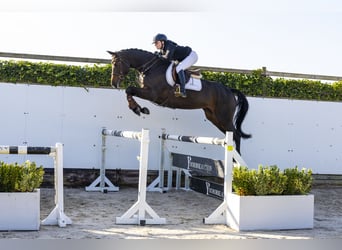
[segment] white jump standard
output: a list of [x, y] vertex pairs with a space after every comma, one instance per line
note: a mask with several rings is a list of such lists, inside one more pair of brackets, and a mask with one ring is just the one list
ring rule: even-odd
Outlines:
[[[224, 224], [229, 226], [231, 218], [230, 219], [229, 214], [228, 195], [232, 193], [232, 178], [233, 160], [235, 160], [238, 164], [243, 166], [247, 166], [247, 165], [235, 149], [233, 141], [233, 132], [226, 132], [226, 135], [224, 139], [208, 137], [187, 136], [177, 135], [172, 135], [163, 133], [161, 137], [163, 141], [164, 140], [170, 140], [183, 142], [203, 144], [208, 144], [219, 145], [223, 146], [225, 150], [224, 169], [224, 194], [223, 201], [209, 217], [203, 219], [204, 224]], [[169, 171], [169, 173], [173, 171]]]
[[108, 192], [109, 191], [115, 191], [113, 192], [119, 191], [119, 187], [116, 186], [106, 177], [105, 172], [105, 167], [106, 149], [107, 151], [106, 142], [106, 137], [109, 136], [116, 136], [112, 134], [113, 130], [107, 130], [106, 128], [102, 128], [101, 135], [102, 133], [102, 150], [101, 159], [100, 176], [92, 182], [89, 186], [84, 189], [87, 191], [100, 191], [104, 193]]
[[56, 143], [55, 147], [43, 147], [21, 146], [0, 146], [0, 154], [23, 154], [27, 155], [31, 154], [40, 155], [48, 155], [53, 158], [54, 162], [55, 189], [55, 208], [51, 212], [42, 222], [43, 225], [57, 225], [60, 227], [64, 227], [68, 224], [72, 224], [71, 219], [65, 215], [64, 210], [63, 182], [63, 145], [60, 143]]
[[[103, 134], [126, 138], [139, 140], [141, 144], [140, 145], [140, 156], [138, 156], [139, 164], [139, 177], [138, 198], [137, 202], [130, 207], [121, 217], [116, 217], [116, 224], [135, 224], [139, 225], [152, 224], [165, 224], [166, 222], [165, 218], [160, 218], [154, 210], [147, 204], [146, 199], [147, 170], [148, 164], [149, 142], [150, 142], [149, 135], [149, 130], [143, 128], [141, 132], [130, 131], [126, 131], [110, 130], [103, 129]], [[146, 212], [150, 216], [148, 217], [146, 216]]]

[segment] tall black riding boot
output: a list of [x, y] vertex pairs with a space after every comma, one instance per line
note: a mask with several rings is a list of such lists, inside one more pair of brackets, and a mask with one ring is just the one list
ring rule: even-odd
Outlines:
[[180, 84], [180, 92], [177, 92], [176, 90], [175, 94], [176, 96], [180, 96], [184, 98], [186, 98], [187, 97], [185, 89], [185, 84], [186, 82], [184, 70], [180, 70], [178, 73], [178, 76]]

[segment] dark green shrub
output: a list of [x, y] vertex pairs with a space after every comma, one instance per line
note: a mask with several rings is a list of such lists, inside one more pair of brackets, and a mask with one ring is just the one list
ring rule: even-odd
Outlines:
[[284, 192], [285, 195], [300, 195], [309, 193], [311, 189], [312, 185], [312, 179], [313, 181], [312, 174], [312, 170], [308, 169], [305, 169], [299, 170], [297, 166], [294, 168], [289, 168], [284, 170], [284, 173], [287, 178], [287, 184], [285, 189]]
[[233, 170], [233, 178], [232, 185], [233, 189], [237, 194], [242, 196], [251, 195], [255, 195], [255, 179], [256, 171], [254, 170], [250, 170], [246, 167], [242, 166], [238, 167], [234, 167]]
[[35, 162], [26, 161], [22, 166], [21, 169], [22, 173], [21, 174], [21, 178], [18, 184], [18, 191], [23, 192], [31, 192], [33, 191], [40, 186], [43, 180], [44, 171], [42, 166], [38, 167], [37, 167]]
[[287, 177], [282, 173], [278, 167], [274, 165], [269, 167], [268, 166], [264, 167], [260, 165], [256, 174], [256, 180], [254, 186], [255, 184], [255, 189], [256, 195], [278, 195], [282, 194], [286, 186]]
[[12, 164], [5, 163], [0, 161], [0, 192], [31, 192], [35, 190], [33, 189], [39, 188], [43, 180], [44, 171], [42, 166], [38, 167], [36, 165], [34, 162], [26, 161], [24, 164], [20, 165], [16, 163]]
[[13, 192], [17, 190], [19, 181], [20, 181], [21, 177], [21, 167], [16, 163], [12, 164], [8, 164], [1, 161], [0, 164], [0, 192]]
[[276, 165], [270, 166], [263, 166], [259, 165], [258, 170], [250, 170], [246, 167], [234, 167], [233, 170], [233, 182], [232, 180], [233, 191], [242, 196], [251, 195], [300, 195], [307, 194], [311, 191], [312, 181], [312, 170], [307, 170], [305, 169], [299, 170], [297, 166], [294, 168], [288, 168], [281, 172]]

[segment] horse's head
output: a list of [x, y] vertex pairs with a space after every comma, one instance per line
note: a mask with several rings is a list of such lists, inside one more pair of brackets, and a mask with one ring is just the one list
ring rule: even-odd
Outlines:
[[128, 74], [130, 66], [129, 63], [124, 60], [124, 58], [121, 58], [119, 53], [115, 52], [107, 51], [112, 57], [112, 62], [111, 60], [112, 65], [111, 84], [113, 87], [118, 88], [120, 85], [121, 79], [122, 81], [127, 74]]

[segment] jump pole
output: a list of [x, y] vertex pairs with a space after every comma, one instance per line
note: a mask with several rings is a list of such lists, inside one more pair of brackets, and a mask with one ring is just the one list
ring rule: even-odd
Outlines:
[[[116, 224], [134, 224], [143, 226], [147, 224], [165, 224], [166, 222], [165, 218], [160, 218], [157, 214], [149, 205], [146, 201], [146, 195], [147, 173], [148, 162], [149, 144], [150, 141], [149, 136], [149, 130], [143, 128], [141, 132], [129, 131], [106, 130], [104, 133], [119, 137], [123, 137], [131, 139], [136, 139], [140, 141], [140, 156], [138, 156], [139, 164], [139, 176], [138, 197], [137, 202], [130, 207], [122, 216], [116, 218]], [[147, 219], [146, 214], [150, 215]]]
[[55, 189], [55, 207], [47, 217], [41, 221], [42, 225], [57, 225], [60, 227], [66, 227], [67, 224], [72, 224], [72, 220], [64, 214], [64, 205], [63, 182], [63, 145], [60, 143], [56, 143], [55, 147], [43, 147], [21, 146], [0, 146], [0, 154], [23, 154], [28, 155], [32, 154], [39, 155], [48, 155], [53, 158], [54, 162], [54, 167]]
[[[166, 147], [164, 142], [167, 140], [183, 142], [198, 144], [222, 145], [226, 144], [225, 143], [225, 139], [220, 138], [208, 137], [194, 136], [178, 135], [166, 134], [164, 129], [162, 132], [161, 140], [163, 143], [161, 147], [161, 158], [163, 158], [164, 160], [165, 154], [164, 156]], [[168, 184], [167, 188], [168, 190], [172, 189], [172, 184], [173, 170], [177, 171], [176, 172], [176, 189], [190, 190], [190, 181], [189, 176], [190, 178], [191, 174], [187, 169], [179, 168], [172, 166], [168, 165]], [[185, 184], [184, 188], [180, 188], [181, 179], [181, 175], [182, 171], [185, 175]], [[170, 162], [172, 157], [170, 152], [168, 155], [170, 159], [167, 161]]]
[[247, 165], [236, 150], [234, 146], [233, 137], [233, 132], [227, 132], [224, 139], [208, 137], [186, 136], [178, 135], [162, 134], [162, 140], [171, 140], [185, 142], [203, 144], [210, 144], [219, 145], [223, 146], [225, 150], [224, 169], [224, 198], [222, 203], [216, 208], [212, 214], [202, 220], [206, 224], [225, 224], [229, 226], [230, 217], [230, 210], [228, 202], [228, 197], [232, 192], [232, 172], [234, 165], [233, 160], [235, 160], [239, 166], [244, 166], [248, 166]]

